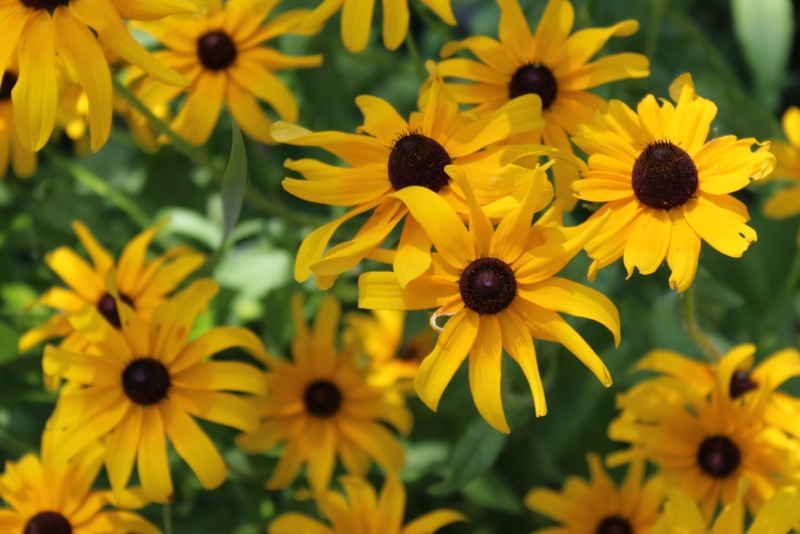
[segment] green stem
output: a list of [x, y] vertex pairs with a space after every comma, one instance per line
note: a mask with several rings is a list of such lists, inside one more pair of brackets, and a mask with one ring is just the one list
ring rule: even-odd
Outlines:
[[66, 158], [47, 145], [42, 151], [57, 168], [64, 172], [99, 196], [107, 200], [124, 212], [142, 228], [150, 226], [150, 219], [139, 207], [134, 201], [119, 191], [111, 188], [107, 181], [84, 167]]
[[703, 351], [712, 361], [716, 362], [721, 359], [721, 354], [709, 337], [704, 334], [697, 325], [694, 301], [694, 292], [691, 285], [683, 294], [684, 320], [687, 332], [689, 336]]
[[169, 503], [167, 503], [162, 506], [162, 512], [164, 528], [164, 534], [172, 534], [172, 528], [171, 507]]
[[407, 48], [411, 61], [414, 66], [415, 72], [420, 82], [423, 84], [427, 77], [425, 68], [422, 62], [411, 31], [407, 31], [405, 40]]
[[[427, 8], [423, 7], [419, 2], [409, 2], [416, 13], [423, 21], [426, 27], [436, 33], [443, 41], [450, 41], [452, 37], [449, 31], [445, 28], [446, 24], [441, 23], [433, 18]], [[412, 32], [409, 27], [408, 33]]]
[[651, 25], [647, 39], [645, 50], [645, 56], [652, 59], [655, 55], [662, 22], [666, 6], [666, 0], [652, 0], [652, 8]]
[[786, 279], [782, 291], [779, 295], [776, 302], [765, 315], [762, 324], [762, 332], [775, 333], [775, 324], [780, 324], [786, 316], [787, 309], [791, 307], [793, 299], [795, 295], [795, 289], [800, 281], [800, 246], [796, 246], [794, 256]]

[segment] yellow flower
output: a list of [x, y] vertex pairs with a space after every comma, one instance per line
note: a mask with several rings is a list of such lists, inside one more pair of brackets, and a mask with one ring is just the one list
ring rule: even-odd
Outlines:
[[601, 269], [623, 256], [629, 278], [637, 267], [641, 274], [652, 274], [666, 258], [671, 271], [669, 285], [681, 292], [688, 288], [695, 276], [702, 239], [725, 256], [740, 257], [756, 237], [756, 232], [745, 224], [749, 219], [746, 206], [728, 194], [769, 173], [776, 159], [768, 152], [769, 144], [764, 142], [754, 153], [750, 148], [757, 143], [754, 138], [737, 139], [733, 136], [724, 136], [706, 142], [711, 123], [718, 110], [713, 103], [696, 95], [690, 75], [684, 74], [676, 79], [670, 87], [670, 94], [677, 106], [663, 100], [661, 106], [652, 94], [641, 100], [636, 113], [620, 101], [612, 101], [606, 113], [599, 115], [595, 125], [583, 126], [573, 141], [589, 155], [589, 169], [574, 186], [579, 199], [605, 203], [592, 217], [599, 218], [611, 213], [609, 221], [587, 245], [586, 250], [594, 261], [590, 269], [590, 280]]
[[172, 128], [189, 142], [198, 145], [204, 144], [211, 134], [224, 103], [231, 111], [238, 124], [246, 134], [261, 142], [273, 142], [270, 133], [271, 121], [260, 107], [259, 100], [267, 102], [284, 120], [296, 121], [298, 113], [297, 103], [288, 88], [273, 72], [289, 68], [316, 67], [322, 63], [322, 55], [300, 57], [288, 56], [262, 43], [288, 33], [310, 33], [298, 28], [298, 22], [308, 14], [307, 10], [289, 10], [263, 25], [277, 1], [232, 0], [222, 5], [222, 0], [209, 0], [207, 15], [191, 17], [179, 16], [152, 23], [137, 24], [137, 28], [143, 29], [157, 38], [167, 49], [153, 54], [156, 58], [189, 79], [192, 84], [187, 88], [166, 86], [155, 80], [142, 80], [135, 88], [137, 96], [152, 108], [185, 94], [186, 98], [172, 123]]
[[[544, 126], [533, 95], [518, 99], [479, 119], [459, 111], [457, 103], [449, 97], [434, 70], [432, 84], [423, 111], [412, 113], [407, 123], [384, 99], [361, 95], [355, 101], [364, 116], [364, 124], [358, 130], [370, 135], [349, 134], [332, 131], [314, 133], [292, 124], [276, 123], [271, 132], [277, 141], [302, 146], [320, 146], [343, 160], [349, 167], [343, 168], [311, 159], [287, 160], [286, 167], [301, 173], [306, 180], [286, 178], [282, 184], [289, 193], [308, 201], [338, 206], [355, 206], [344, 215], [312, 232], [301, 244], [295, 264], [295, 278], [301, 282], [316, 274], [315, 283], [321, 289], [328, 289], [340, 274], [355, 266], [383, 242], [395, 226], [405, 219], [398, 246], [394, 270], [403, 286], [430, 266], [430, 244], [415, 217], [405, 217], [409, 210], [391, 194], [411, 186], [423, 186], [444, 198], [459, 213], [467, 213], [463, 190], [444, 171], [445, 166], [453, 164], [465, 172], [482, 205], [492, 204], [486, 208], [493, 218], [507, 213], [516, 201], [508, 196], [524, 191], [530, 172], [512, 165], [505, 166], [505, 147], [482, 149], [516, 134]], [[358, 215], [372, 211], [372, 215], [353, 239], [325, 251], [329, 241], [340, 225]]]
[[[722, 510], [710, 529], [706, 528], [708, 524], [695, 504], [682, 492], [674, 488], [668, 490], [668, 499], [665, 504], [663, 513], [654, 527], [651, 534], [744, 534], [744, 507], [741, 501], [748, 488], [747, 480], [742, 478], [736, 500]], [[747, 534], [785, 534], [791, 531], [792, 527], [800, 518], [800, 492], [797, 487], [787, 487], [776, 493], [763, 507], [755, 517], [747, 530]]]
[[770, 151], [775, 155], [777, 162], [774, 173], [769, 177], [779, 179], [790, 179], [793, 185], [774, 194], [764, 205], [764, 210], [766, 215], [773, 218], [786, 218], [800, 213], [800, 107], [790, 107], [784, 114], [782, 120], [783, 131], [789, 142], [773, 141]]
[[611, 439], [631, 443], [632, 449], [615, 453], [607, 459], [610, 466], [645, 457], [658, 467], [667, 485], [676, 487], [699, 505], [706, 520], [711, 518], [719, 504], [730, 505], [737, 497], [737, 485], [746, 476], [752, 484], [743, 499], [755, 514], [772, 495], [789, 481], [797, 479], [800, 442], [765, 422], [764, 413], [768, 400], [768, 389], [761, 389], [751, 403], [731, 399], [728, 390], [731, 384], [718, 379], [710, 395], [698, 391], [680, 379], [663, 377], [654, 386], [663, 388], [668, 384], [676, 393], [671, 399], [661, 392], [648, 395], [640, 389], [635, 395], [622, 395], [617, 399], [623, 414], [608, 427]]
[[156, 502], [168, 502], [174, 499], [167, 454], [167, 438], [198, 477], [204, 488], [213, 490], [226, 479], [226, 466], [216, 447], [192, 417], [198, 417], [246, 431], [253, 431], [259, 422], [255, 397], [233, 395], [229, 391], [264, 395], [265, 388], [261, 372], [251, 365], [233, 361], [204, 361], [208, 357], [227, 348], [239, 347], [260, 358], [266, 358], [260, 339], [243, 328], [219, 327], [206, 332], [191, 341], [187, 340], [196, 316], [207, 307], [208, 302], [219, 288], [209, 279], [199, 280], [156, 309], [149, 324], [142, 321], [113, 288], [113, 272], [109, 272], [107, 282], [120, 316], [121, 330], [114, 329], [92, 305], [69, 317], [70, 323], [90, 344], [83, 352], [67, 351], [50, 346], [46, 347], [44, 361], [45, 373], [63, 376], [70, 381], [61, 391], [54, 418], [55, 424], [66, 432], [56, 453], [56, 461], [67, 460], [95, 440], [107, 437], [105, 463], [113, 491], [117, 494], [124, 490], [135, 462], [142, 488], [148, 498]]
[[422, 363], [414, 385], [420, 398], [435, 411], [446, 386], [469, 352], [469, 382], [478, 411], [497, 430], [509, 432], [501, 400], [501, 357], [503, 347], [522, 368], [532, 390], [537, 416], [546, 414], [545, 395], [538, 369], [532, 337], [561, 343], [585, 364], [607, 388], [611, 383], [609, 372], [595, 352], [557, 312], [562, 312], [595, 320], [608, 328], [619, 343], [619, 315], [613, 304], [599, 292], [569, 280], [553, 277], [582, 247], [598, 226], [576, 228], [545, 227], [541, 220], [531, 228], [532, 215], [549, 203], [553, 193], [543, 168], [537, 166], [523, 202], [505, 217], [495, 230], [477, 202], [460, 170], [451, 166], [446, 169], [459, 183], [470, 205], [469, 231], [444, 199], [422, 187], [409, 187], [392, 195], [402, 200], [436, 247], [431, 269], [402, 288], [392, 272], [368, 272], [359, 277], [359, 307], [370, 309], [436, 309], [432, 323], [442, 316], [452, 316], [445, 325], [434, 349]]
[[261, 452], [283, 443], [281, 458], [266, 487], [274, 489], [287, 486], [296, 478], [302, 465], [307, 463], [307, 472], [312, 488], [322, 490], [328, 487], [338, 456], [352, 475], [365, 476], [372, 459], [389, 473], [397, 473], [405, 463], [404, 451], [396, 436], [387, 430], [385, 423], [406, 434], [410, 431], [413, 419], [402, 398], [389, 387], [379, 387], [368, 384], [358, 361], [360, 354], [355, 345], [345, 345], [337, 352], [334, 344], [340, 316], [339, 303], [331, 297], [323, 301], [316, 315], [313, 328], [310, 333], [302, 317], [302, 300], [299, 295], [293, 301], [293, 315], [296, 333], [292, 346], [293, 362], [273, 358], [264, 361], [268, 364], [267, 381], [268, 392], [261, 409], [261, 426], [254, 432], [238, 436], [237, 443], [247, 452]]
[[12, 509], [0, 509], [0, 531], [7, 533], [40, 534], [98, 533], [117, 534], [158, 534], [160, 530], [140, 516], [131, 512], [105, 508], [110, 504], [129, 509], [139, 508], [148, 503], [135, 492], [129, 491], [122, 493], [119, 499], [114, 499], [109, 491], [91, 489], [103, 462], [103, 448], [93, 443], [68, 463], [57, 464], [53, 461], [58, 445], [53, 431], [45, 431], [42, 437], [42, 461], [33, 454], [27, 454], [17, 462], [7, 462], [4, 473], [0, 476], [0, 496]]
[[591, 482], [574, 477], [569, 478], [562, 492], [546, 488], [537, 488], [528, 493], [524, 503], [531, 509], [557, 521], [560, 526], [539, 530], [542, 534], [556, 531], [560, 534], [582, 534], [586, 533], [605, 534], [648, 534], [656, 520], [663, 500], [663, 480], [655, 475], [644, 482], [645, 462], [641, 460], [631, 463], [625, 482], [619, 488], [604, 470], [599, 457], [595, 454], [589, 454], [588, 461], [591, 473]]
[[[342, 7], [342, 14], [341, 35], [346, 48], [353, 53], [361, 53], [366, 47], [369, 39], [375, 0], [324, 0], [306, 19], [302, 24], [307, 27], [313, 27], [323, 23]], [[409, 0], [383, 0], [383, 41], [385, 46], [392, 51], [398, 48], [405, 38], [408, 28], [410, 14], [408, 4]], [[430, 9], [440, 18], [448, 24], [455, 25], [456, 21], [450, 5], [450, 0], [418, 0]]]
[[18, 72], [16, 68], [8, 66], [2, 76], [2, 81], [0, 85], [0, 180], [5, 176], [10, 161], [14, 174], [21, 178], [27, 178], [33, 175], [37, 167], [37, 161], [36, 154], [22, 145], [16, 131], [16, 125], [14, 111], [11, 99], [12, 91], [17, 82]]
[[91, 266], [69, 247], [61, 247], [45, 255], [45, 262], [69, 287], [54, 286], [39, 297], [38, 302], [61, 312], [51, 317], [47, 322], [26, 332], [19, 341], [19, 350], [23, 352], [42, 342], [54, 337], [71, 336], [65, 341], [69, 347], [81, 347], [80, 336], [72, 335], [75, 330], [67, 315], [81, 311], [86, 304], [94, 306], [109, 323], [120, 328], [120, 319], [115, 300], [106, 289], [105, 278], [110, 269], [115, 268], [115, 285], [122, 299], [131, 307], [142, 320], [149, 321], [155, 308], [166, 300], [167, 296], [189, 275], [203, 264], [204, 256], [183, 246], [176, 247], [150, 261], [146, 257], [148, 247], [156, 233], [167, 223], [166, 219], [136, 236], [123, 250], [117, 262], [103, 246], [99, 244], [88, 228], [79, 221], [73, 221], [73, 228], [93, 262]]
[[369, 373], [368, 377], [371, 382], [386, 385], [396, 383], [401, 390], [414, 392], [411, 382], [416, 375], [422, 360], [433, 348], [435, 342], [431, 331], [426, 329], [404, 343], [403, 337], [406, 320], [406, 312], [397, 310], [374, 310], [371, 316], [361, 313], [350, 313], [345, 316], [345, 321], [348, 327], [342, 337], [358, 342], [368, 357]]
[[[480, 61], [461, 58], [447, 59], [438, 64], [441, 76], [473, 80], [474, 84], [447, 84], [459, 103], [478, 105], [472, 111], [480, 114], [494, 111], [511, 99], [526, 94], [534, 94], [540, 97], [542, 112], [547, 127], [525, 140], [538, 144], [543, 137], [544, 143], [571, 154], [573, 150], [567, 134], [575, 135], [579, 124], [591, 122], [596, 111], [605, 107], [606, 101], [586, 90], [621, 79], [649, 76], [649, 62], [644, 55], [632, 53], [612, 54], [595, 61], [589, 61], [612, 36], [629, 36], [638, 30], [637, 20], [627, 20], [607, 28], [587, 28], [570, 35], [574, 18], [574, 8], [568, 0], [550, 0], [533, 35], [517, 0], [498, 0], [501, 10], [498, 41], [485, 36], [473, 36], [463, 40], [447, 43], [440, 53], [444, 59], [463, 49], [471, 51]], [[556, 197], [563, 202], [565, 209], [571, 210], [576, 202], [570, 185], [579, 177], [574, 166], [557, 161], [554, 168], [556, 180]]]
[[268, 529], [269, 534], [432, 534], [446, 525], [459, 521], [467, 521], [463, 515], [453, 510], [443, 509], [428, 513], [403, 526], [406, 495], [402, 482], [395, 476], [388, 476], [379, 497], [369, 482], [362, 478], [353, 476], [341, 476], [339, 480], [345, 491], [344, 495], [332, 490], [322, 490], [310, 494], [298, 492], [304, 497], [313, 496], [323, 516], [331, 522], [330, 527], [312, 518], [299, 513], [286, 513], [273, 520]]
[[140, 0], [132, 4], [121, 0], [3, 0], [0, 4], [0, 15], [3, 43], [0, 47], [0, 75], [16, 59], [19, 66], [17, 82], [11, 95], [20, 143], [30, 150], [39, 151], [50, 137], [55, 121], [58, 98], [57, 63], [63, 64], [68, 75], [86, 90], [89, 106], [89, 119], [93, 150], [99, 150], [108, 138], [112, 117], [112, 86], [109, 68], [98, 41], [105, 43], [121, 57], [164, 82], [178, 85], [185, 84], [186, 80], [154, 59], [128, 32], [122, 19], [137, 20], [157, 18], [172, 14], [193, 12], [197, 10], [192, 2], [180, 0]]

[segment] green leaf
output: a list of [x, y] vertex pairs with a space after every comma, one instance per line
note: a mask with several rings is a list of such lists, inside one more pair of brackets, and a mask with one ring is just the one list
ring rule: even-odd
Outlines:
[[750, 68], [756, 79], [756, 88], [758, 95], [765, 100], [766, 107], [772, 109], [777, 105], [780, 91], [784, 82], [786, 68], [791, 50], [794, 30], [794, 20], [791, 0], [762, 0], [757, 2], [752, 0], [731, 0], [731, 4], [735, 33]]
[[473, 480], [487, 472], [499, 455], [508, 436], [494, 429], [482, 418], [478, 417], [468, 426], [466, 431], [459, 440], [455, 447], [448, 476], [440, 483], [430, 488], [429, 492], [434, 495], [445, 495], [460, 489]]
[[231, 115], [232, 137], [232, 144], [230, 156], [223, 181], [221, 191], [223, 215], [223, 229], [220, 247], [222, 247], [238, 221], [244, 198], [247, 180], [247, 161], [243, 138], [235, 119]]

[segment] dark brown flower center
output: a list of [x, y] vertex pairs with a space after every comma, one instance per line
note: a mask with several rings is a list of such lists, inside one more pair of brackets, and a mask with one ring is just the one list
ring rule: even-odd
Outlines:
[[481, 315], [488, 314], [495, 314], [507, 308], [515, 298], [517, 290], [517, 285], [514, 273], [510, 266], [497, 258], [484, 257], [476, 260], [469, 264], [462, 272], [459, 279], [459, 288], [461, 296], [466, 306]]
[[[101, 297], [96, 306], [97, 309], [104, 318], [117, 329], [121, 328], [121, 320], [118, 311], [116, 302], [113, 296], [107, 293]], [[120, 299], [133, 308], [133, 301], [125, 295], [120, 293]]]
[[451, 163], [451, 158], [445, 149], [435, 140], [419, 133], [412, 132], [403, 135], [393, 145], [388, 162], [388, 174], [390, 182], [395, 190], [400, 190], [409, 186], [423, 186], [436, 193], [449, 182], [449, 176], [445, 173], [444, 168]]
[[557, 97], [558, 91], [558, 84], [556, 79], [551, 70], [542, 64], [537, 63], [524, 65], [517, 70], [513, 75], [509, 84], [509, 98], [515, 98], [527, 94], [535, 94], [539, 95], [542, 101], [542, 109], [549, 109]]
[[130, 363], [122, 373], [122, 383], [125, 394], [134, 403], [145, 406], [158, 403], [166, 397], [171, 384], [168, 370], [162, 363], [152, 358], [140, 358]]
[[45, 9], [49, 11], [55, 10], [60, 4], [65, 6], [69, 5], [69, 0], [20, 0], [23, 5], [28, 8], [36, 10], [41, 9]]
[[229, 35], [221, 31], [212, 31], [200, 37], [197, 43], [197, 51], [200, 61], [204, 67], [210, 70], [219, 70], [226, 69], [236, 61], [237, 53], [236, 45]]
[[713, 477], [720, 478], [726, 477], [733, 473], [741, 463], [741, 454], [739, 448], [728, 438], [724, 436], [714, 436], [708, 438], [703, 441], [699, 449], [697, 458], [698, 464], [705, 473]]
[[632, 534], [633, 530], [630, 525], [630, 523], [626, 520], [617, 516], [612, 516], [606, 518], [600, 523], [595, 531], [595, 534]]
[[411, 345], [407, 345], [397, 354], [396, 358], [403, 361], [412, 361], [418, 358], [419, 354], [419, 350], [418, 347]]
[[11, 93], [17, 82], [18, 78], [19, 77], [15, 74], [7, 71], [3, 73], [2, 81], [0, 84], [0, 101], [5, 100], [9, 100], [11, 97]]
[[735, 371], [732, 377], [729, 388], [730, 398], [735, 399], [750, 391], [758, 388], [758, 384], [754, 382], [746, 371]]
[[64, 516], [59, 513], [50, 511], [46, 511], [38, 513], [27, 521], [22, 534], [71, 534], [73, 531], [70, 523]]
[[320, 380], [309, 384], [304, 393], [304, 401], [307, 411], [312, 415], [320, 417], [329, 417], [335, 414], [340, 408], [342, 401], [342, 394], [340, 389], [334, 383], [324, 380]]
[[695, 195], [698, 185], [698, 174], [696, 166], [691, 157], [681, 148], [668, 141], [657, 141], [648, 145], [637, 158], [632, 171], [632, 187], [635, 195], [639, 201], [652, 208], [669, 210], [686, 202]]

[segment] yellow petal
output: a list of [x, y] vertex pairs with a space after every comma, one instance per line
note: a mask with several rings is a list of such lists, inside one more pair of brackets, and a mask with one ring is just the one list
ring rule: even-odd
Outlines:
[[365, 49], [369, 39], [371, 23], [375, 0], [345, 0], [342, 12], [341, 34], [346, 48], [352, 53], [359, 53]]
[[206, 390], [181, 389], [170, 390], [169, 396], [172, 402], [181, 409], [196, 417], [227, 426], [246, 432], [253, 432], [258, 428], [259, 420], [258, 410], [260, 403], [256, 404], [257, 397], [245, 397], [238, 395]]
[[527, 23], [526, 18], [517, 0], [497, 0], [501, 10], [501, 16], [499, 26], [499, 33], [500, 41], [513, 52], [516, 57], [517, 61], [520, 65], [529, 63], [535, 53], [533, 36]]
[[391, 104], [380, 98], [367, 95], [362, 95], [357, 97], [355, 101], [364, 117], [363, 125], [358, 128], [358, 133], [365, 132], [381, 140], [388, 145], [391, 145], [399, 135], [405, 132], [409, 129], [408, 123], [401, 117]]
[[495, 429], [504, 433], [511, 433], [503, 411], [501, 385], [502, 356], [501, 331], [497, 319], [494, 315], [482, 315], [480, 319], [477, 336], [470, 352], [469, 361], [469, 380], [471, 392], [477, 408], [482, 417]]
[[405, 38], [409, 22], [409, 12], [407, 0], [383, 0], [383, 42], [387, 49], [394, 50], [398, 48]]
[[143, 407], [138, 405], [132, 405], [126, 416], [113, 431], [109, 437], [105, 453], [105, 464], [111, 486], [117, 499], [121, 497], [123, 491], [127, 486], [136, 457], [142, 429]]
[[438, 308], [454, 298], [458, 293], [457, 283], [452, 280], [426, 275], [422, 275], [416, 278], [404, 288], [399, 285], [396, 274], [387, 272], [366, 272], [359, 277], [359, 307], [365, 309], [405, 310]]
[[343, 419], [339, 426], [340, 431], [350, 439], [356, 443], [374, 459], [377, 464], [390, 473], [396, 473], [405, 465], [405, 452], [397, 437], [388, 431], [384, 425], [371, 421], [365, 422]]
[[185, 0], [114, 0], [114, 4], [123, 19], [134, 20], [157, 20], [172, 15], [176, 15], [184, 13], [196, 13], [199, 11], [197, 7], [193, 2]]
[[547, 5], [537, 28], [534, 39], [535, 43], [536, 57], [545, 64], [550, 64], [553, 58], [565, 44], [574, 22], [574, 9], [569, 1], [563, 0], [550, 0]]
[[274, 139], [279, 142], [301, 146], [319, 146], [339, 157], [351, 166], [358, 166], [368, 164], [385, 164], [388, 160], [390, 150], [384, 143], [377, 139], [368, 136], [342, 133], [333, 131], [319, 132], [312, 132], [299, 126], [286, 122], [279, 121], [272, 125], [271, 133]]
[[268, 527], [269, 534], [295, 534], [299, 533], [310, 534], [335, 534], [335, 531], [314, 519], [294, 512], [289, 512], [281, 515], [273, 520]]
[[421, 225], [420, 226], [412, 216], [406, 218], [397, 248], [397, 253], [394, 258], [393, 269], [401, 289], [406, 287], [410, 282], [427, 271], [431, 263], [431, 243]]
[[685, 219], [683, 210], [670, 210], [669, 214], [672, 226], [669, 246], [666, 256], [667, 262], [671, 270], [669, 282], [671, 288], [676, 288], [679, 293], [685, 291], [691, 284], [696, 273], [701, 247], [701, 239]]
[[205, 489], [213, 489], [221, 485], [226, 477], [226, 466], [218, 451], [207, 435], [192, 418], [167, 399], [158, 404], [166, 434], [176, 451], [187, 463], [198, 478]]
[[178, 373], [171, 373], [170, 379], [173, 386], [189, 389], [193, 389], [234, 391], [262, 395], [266, 393], [266, 385], [261, 375], [256, 368], [243, 362], [227, 361], [211, 361], [196, 364]]
[[666, 210], [646, 208], [635, 221], [625, 247], [624, 256], [624, 262], [629, 278], [633, 274], [634, 268], [638, 268], [640, 273], [645, 275], [653, 273], [662, 263], [669, 247], [671, 236], [671, 225], [670, 218]]
[[189, 142], [195, 145], [201, 145], [207, 141], [214, 129], [224, 100], [226, 80], [226, 74], [219, 72], [205, 71], [194, 83], [188, 92], [180, 111], [172, 123], [172, 128]]
[[535, 210], [544, 191], [547, 178], [544, 169], [537, 165], [524, 198], [518, 207], [504, 218], [498, 226], [492, 244], [491, 252], [494, 257], [502, 258], [507, 264], [513, 262], [522, 254], [526, 244], [526, 238], [531, 226]]
[[238, 125], [245, 134], [262, 143], [274, 143], [270, 131], [272, 123], [251, 94], [240, 87], [238, 83], [231, 81], [226, 88], [226, 101]]
[[[263, 66], [245, 56], [238, 59], [235, 66], [228, 70], [232, 79], [242, 87], [247, 89], [255, 96], [269, 104], [280, 116], [284, 120], [294, 122], [298, 116], [298, 106], [291, 92], [281, 80]], [[224, 80], [225, 75], [221, 73], [220, 77]]]
[[604, 57], [571, 72], [558, 80], [559, 90], [570, 91], [581, 91], [619, 80], [633, 78], [641, 78], [649, 75], [649, 61], [644, 55], [635, 53], [621, 53]]
[[513, 310], [513, 308], [497, 315], [502, 337], [503, 346], [509, 354], [518, 364], [522, 370], [528, 382], [533, 398], [537, 417], [545, 416], [547, 412], [545, 393], [539, 371], [534, 344], [530, 333], [524, 322]]
[[171, 373], [178, 373], [200, 362], [205, 358], [228, 349], [236, 347], [241, 348], [264, 363], [271, 363], [275, 358], [266, 352], [260, 339], [251, 331], [247, 329], [236, 327], [221, 326], [204, 333], [183, 347], [173, 360], [168, 362]]
[[741, 257], [750, 244], [757, 240], [756, 232], [745, 224], [741, 215], [736, 210], [735, 199], [726, 195], [721, 196], [700, 194], [697, 198], [689, 200], [684, 206], [684, 216], [691, 227], [704, 240], [721, 253], [733, 257]]
[[450, 0], [420, 0], [422, 4], [423, 4], [433, 11], [446, 23], [452, 25], [456, 25], [456, 20], [453, 14], [450, 4]]
[[174, 501], [174, 494], [167, 456], [167, 446], [162, 416], [157, 406], [151, 406], [144, 409], [141, 438], [137, 456], [137, 467], [142, 488], [149, 499], [154, 502], [165, 503]]
[[469, 520], [462, 514], [454, 510], [446, 509], [441, 509], [423, 515], [407, 524], [400, 532], [400, 534], [426, 534], [434, 532], [447, 525], [456, 522]]

